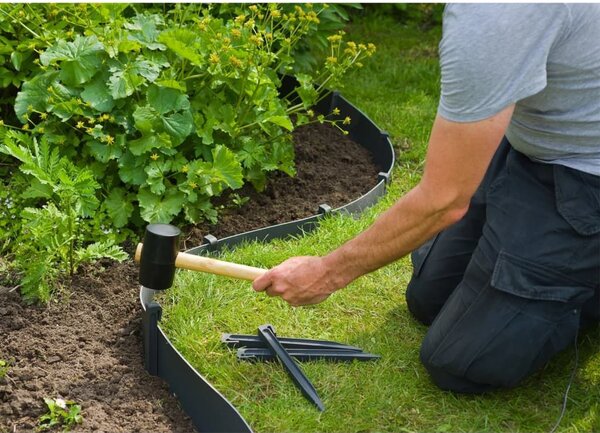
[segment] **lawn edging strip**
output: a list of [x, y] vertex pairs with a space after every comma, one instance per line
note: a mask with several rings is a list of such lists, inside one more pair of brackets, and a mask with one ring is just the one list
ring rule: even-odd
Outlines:
[[[139, 295], [142, 309], [142, 320], [145, 368], [152, 375], [160, 377], [168, 384], [172, 392], [177, 396], [184, 411], [188, 414], [199, 431], [224, 432], [252, 432], [251, 427], [232, 404], [205, 378], [197, 372], [173, 345], [159, 325], [163, 308], [154, 300], [154, 291], [141, 286]], [[203, 255], [219, 251], [224, 248], [231, 249], [240, 244], [255, 241], [265, 242], [275, 239], [299, 235], [314, 230], [325, 215], [340, 213], [357, 215], [374, 204], [385, 194], [395, 161], [395, 156], [392, 144], [388, 134], [380, 129], [372, 120], [337, 92], [332, 92], [318, 104], [317, 109], [322, 112], [331, 112], [337, 107], [339, 119], [350, 117], [353, 121], [347, 128], [350, 138], [368, 150], [380, 171], [377, 176], [377, 184], [369, 191], [355, 200], [343, 206], [333, 209], [327, 204], [320, 204], [315, 215], [306, 218], [262, 228], [219, 239], [209, 234], [204, 237], [204, 243], [185, 252], [190, 254]]]

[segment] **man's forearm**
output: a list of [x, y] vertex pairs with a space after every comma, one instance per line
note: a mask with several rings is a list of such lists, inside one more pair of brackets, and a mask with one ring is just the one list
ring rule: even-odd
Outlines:
[[423, 189], [417, 186], [379, 217], [370, 228], [324, 257], [324, 261], [332, 271], [332, 278], [339, 287], [343, 287], [360, 276], [375, 270], [396, 260], [406, 255], [421, 245], [433, 236], [462, 217], [466, 211], [466, 207], [437, 203], [431, 199]]

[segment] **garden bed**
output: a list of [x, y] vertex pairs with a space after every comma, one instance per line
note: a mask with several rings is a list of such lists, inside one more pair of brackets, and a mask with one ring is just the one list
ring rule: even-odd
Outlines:
[[[137, 267], [129, 261], [122, 264], [103, 263], [104, 267], [87, 267], [74, 278], [71, 289], [62, 293], [46, 308], [23, 305], [16, 293], [0, 296], [0, 359], [12, 360], [8, 376], [0, 380], [0, 431], [27, 430], [34, 428], [38, 417], [45, 412], [43, 397], [71, 399], [82, 405], [83, 423], [74, 430], [131, 431], [192, 431], [192, 425], [162, 381], [147, 374], [144, 370], [137, 285]], [[317, 206], [322, 203], [335, 207], [348, 203], [373, 187], [377, 180], [378, 167], [372, 163], [366, 150], [326, 125], [312, 125], [298, 130], [295, 134], [298, 176], [292, 179], [284, 175], [276, 175], [262, 194], [246, 189], [241, 192], [251, 198], [242, 208], [229, 210], [217, 226], [200, 226], [188, 229], [184, 248], [196, 246], [206, 232], [221, 237], [315, 214]]]

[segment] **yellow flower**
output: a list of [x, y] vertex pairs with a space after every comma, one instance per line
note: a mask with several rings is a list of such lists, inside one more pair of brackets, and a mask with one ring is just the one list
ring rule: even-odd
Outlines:
[[249, 5], [249, 10], [253, 11], [251, 12], [256, 12], [258, 11], [258, 7], [255, 5], [251, 5], [250, 7]]
[[30, 104], [29, 106], [28, 104], [27, 111], [33, 111], [34, 109], [34, 107]]
[[115, 139], [111, 135], [107, 135], [106, 137], [106, 141], [109, 145], [113, 144]]
[[351, 123], [351, 119], [348, 115], [343, 121], [344, 126], [345, 125], [349, 125]]
[[340, 112], [339, 108], [335, 107], [332, 111], [332, 114], [337, 115], [341, 114], [340, 113]]
[[236, 68], [240, 68], [242, 66], [242, 62], [237, 58], [235, 56], [231, 56], [229, 59], [230, 63]]
[[110, 115], [109, 115], [106, 113], [101, 116], [103, 120], [108, 120], [110, 119]]
[[307, 110], [307, 112], [308, 116], [312, 118], [313, 116], [314, 118], [314, 111], [311, 109]]
[[342, 37], [341, 35], [337, 34], [336, 35], [332, 35], [326, 38], [331, 42], [337, 42], [341, 41]]
[[220, 61], [220, 60], [219, 56], [215, 53], [211, 53], [209, 57], [209, 61], [214, 64], [218, 64]]
[[189, 167], [186, 163], [186, 165], [182, 166], [180, 170], [183, 173], [187, 173], [189, 171]]
[[333, 64], [337, 63], [338, 58], [334, 56], [330, 56], [326, 58], [327, 63], [329, 63]]
[[273, 18], [280, 18], [281, 16], [281, 12], [278, 10], [276, 9], [271, 11], [271, 14]]
[[93, 118], [88, 118], [88, 124], [93, 125], [95, 123], [95, 119]]
[[43, 120], [47, 119], [48, 115], [46, 112], [40, 114], [41, 119], [45, 119]]
[[342, 130], [343, 135], [348, 135], [349, 133], [350, 132], [346, 130]]
[[76, 127], [82, 129], [80, 128], [84, 128], [84, 122], [82, 121], [78, 121], [76, 125]]
[[240, 30], [238, 29], [232, 29], [231, 32], [232, 36], [237, 39], [237, 38], [241, 37], [242, 34]]
[[155, 161], [159, 159], [159, 155], [155, 153], [154, 153], [149, 157], [154, 161]]
[[22, 127], [23, 130], [29, 130], [29, 124], [24, 124]]
[[38, 127], [36, 130], [38, 133], [43, 134], [45, 131], [46, 130], [42, 127]]
[[94, 131], [93, 129], [88, 127], [87, 129], [86, 127], [86, 133], [92, 135]]
[[197, 188], [198, 185], [195, 182], [191, 181], [189, 182], [189, 186], [193, 189]]
[[258, 46], [262, 43], [262, 39], [257, 35], [252, 35], [249, 39], [251, 42]]

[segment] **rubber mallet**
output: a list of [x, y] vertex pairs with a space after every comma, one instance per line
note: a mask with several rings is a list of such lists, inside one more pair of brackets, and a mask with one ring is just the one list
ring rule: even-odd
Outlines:
[[139, 282], [142, 286], [155, 290], [164, 290], [172, 286], [176, 268], [198, 271], [240, 279], [252, 281], [265, 273], [266, 269], [257, 268], [196, 255], [179, 252], [179, 239], [181, 232], [177, 227], [167, 224], [149, 224], [146, 229], [143, 243], [138, 244], [135, 255], [135, 261], [140, 264]]

